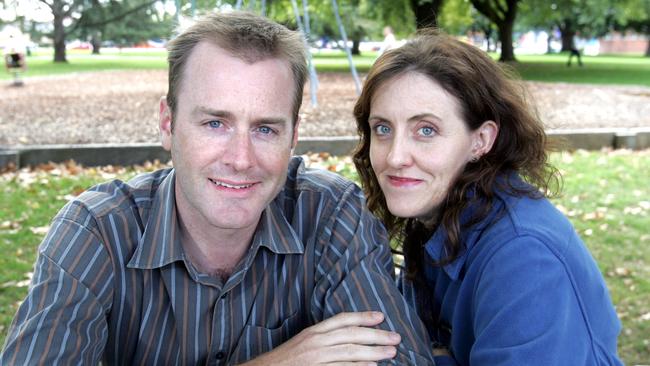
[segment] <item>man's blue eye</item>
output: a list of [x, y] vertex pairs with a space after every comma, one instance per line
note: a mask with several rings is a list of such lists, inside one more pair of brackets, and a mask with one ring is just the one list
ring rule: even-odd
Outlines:
[[431, 127], [423, 127], [420, 129], [421, 135], [426, 136], [430, 136], [434, 134], [435, 132], [435, 130]]
[[274, 131], [270, 127], [266, 126], [260, 126], [258, 130], [263, 134], [272, 134]]
[[222, 126], [222, 122], [218, 120], [212, 120], [208, 122], [208, 125], [212, 128], [218, 128]]

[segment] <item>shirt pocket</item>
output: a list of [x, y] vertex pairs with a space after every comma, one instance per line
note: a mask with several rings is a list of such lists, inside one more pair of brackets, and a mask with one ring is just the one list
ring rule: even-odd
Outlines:
[[235, 364], [247, 361], [259, 355], [267, 352], [277, 347], [291, 338], [308, 326], [305, 316], [300, 311], [296, 311], [291, 315], [285, 318], [279, 326], [271, 328], [255, 325], [249, 325], [245, 326], [240, 337], [237, 348], [233, 352], [229, 364]]

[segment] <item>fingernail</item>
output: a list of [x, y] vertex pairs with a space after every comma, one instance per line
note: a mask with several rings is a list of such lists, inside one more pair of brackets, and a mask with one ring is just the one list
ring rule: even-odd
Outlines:
[[379, 312], [373, 312], [372, 316], [374, 320], [375, 319], [379, 320], [382, 319], [383, 319], [384, 316], [383, 313]]

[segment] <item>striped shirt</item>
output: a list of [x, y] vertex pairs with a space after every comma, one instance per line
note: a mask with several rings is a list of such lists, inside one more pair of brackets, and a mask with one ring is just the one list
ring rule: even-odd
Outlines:
[[220, 278], [202, 274], [190, 263], [181, 246], [174, 196], [175, 172], [171, 169], [140, 175], [127, 182], [117, 180], [91, 188], [69, 203], [54, 218], [51, 228], [41, 245], [28, 295], [17, 312], [0, 359], [1, 365], [58, 364], [154, 365], [228, 365], [241, 363], [278, 346], [307, 327], [341, 312], [375, 310], [383, 312], [387, 319], [378, 327], [399, 332], [403, 337], [393, 364], [432, 365], [426, 329], [396, 289], [391, 273], [393, 265], [385, 231], [379, 222], [367, 212], [362, 191], [351, 182], [326, 171], [305, 169], [301, 158], [292, 158], [284, 189], [263, 212], [248, 252], [224, 284]]

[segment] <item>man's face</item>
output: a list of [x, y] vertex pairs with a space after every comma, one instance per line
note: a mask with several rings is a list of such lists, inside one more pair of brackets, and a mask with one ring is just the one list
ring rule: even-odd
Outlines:
[[176, 203], [179, 214], [185, 225], [208, 234], [220, 231], [254, 230], [262, 212], [283, 187], [292, 148], [297, 141], [297, 125], [292, 127], [292, 114], [294, 87], [293, 76], [288, 62], [273, 58], [249, 64], [215, 45], [202, 41], [195, 48], [186, 63], [181, 84], [177, 94], [177, 108], [174, 120], [174, 132], [171, 131], [171, 112], [163, 98], [160, 108], [161, 116], [160, 125], [163, 148], [171, 151], [176, 174]]

